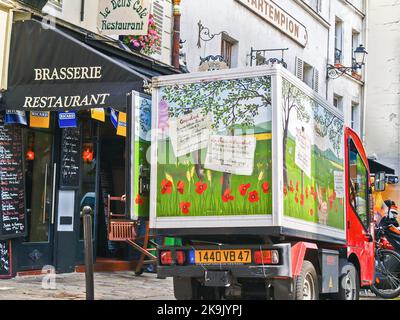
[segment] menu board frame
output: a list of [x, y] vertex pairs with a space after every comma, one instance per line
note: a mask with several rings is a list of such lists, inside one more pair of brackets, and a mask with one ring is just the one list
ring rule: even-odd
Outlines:
[[[27, 236], [27, 232], [28, 227], [27, 223], [26, 204], [26, 192], [25, 187], [26, 189], [25, 178], [25, 165], [24, 156], [25, 132], [22, 127], [15, 124], [9, 124], [9, 126], [17, 126], [20, 131], [21, 137], [21, 165], [22, 175], [23, 197], [23, 203], [24, 211], [23, 209], [24, 217], [23, 221], [24, 227], [24, 231], [20, 233], [8, 234], [3, 233], [3, 212], [0, 206], [0, 241], [1, 241], [19, 238], [23, 238]], [[4, 125], [4, 115], [0, 115], [0, 126]], [[0, 187], [0, 202], [2, 201], [1, 192], [1, 184]]]
[[[59, 186], [60, 184], [60, 189], [65, 190], [74, 190], [79, 189], [80, 185], [80, 178], [82, 163], [81, 155], [82, 151], [82, 128], [80, 123], [78, 121], [78, 123], [77, 127], [71, 128], [65, 128], [60, 130], [62, 130], [61, 135], [61, 149], [60, 168], [59, 177], [60, 181]], [[77, 162], [79, 166], [78, 171], [78, 173], [76, 177], [76, 181], [73, 182], [75, 183], [68, 183], [64, 180], [62, 172], [63, 168], [63, 164], [64, 152], [62, 146], [64, 142], [64, 137], [65, 131], [69, 131], [70, 130], [79, 130], [79, 141], [78, 160]]]

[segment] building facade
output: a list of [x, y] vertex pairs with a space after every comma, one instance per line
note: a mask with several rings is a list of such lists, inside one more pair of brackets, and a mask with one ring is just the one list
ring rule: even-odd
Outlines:
[[366, 113], [366, 143], [367, 151], [369, 156], [376, 156], [379, 161], [390, 167], [395, 169], [398, 175], [400, 168], [400, 54], [399, 50], [400, 38], [400, 24], [398, 20], [400, 16], [400, 2], [392, 0], [384, 0], [382, 1], [371, 1], [369, 11], [369, 42], [372, 44], [369, 49], [369, 59], [367, 96], [369, 107]]
[[231, 68], [253, 66], [267, 62], [271, 59], [284, 60], [287, 69], [306, 83], [328, 101], [333, 104], [344, 113], [346, 124], [362, 134], [363, 130], [364, 90], [364, 76], [360, 70], [353, 74], [349, 72], [335, 80], [327, 78], [327, 65], [349, 66], [353, 64], [353, 52], [358, 45], [366, 43], [366, 1], [328, 0], [283, 0], [277, 1], [220, 0], [220, 1], [203, 0], [201, 1], [182, 1], [181, 37], [184, 42], [184, 50], [189, 71], [197, 71], [200, 63], [200, 59], [212, 55], [223, 55]]

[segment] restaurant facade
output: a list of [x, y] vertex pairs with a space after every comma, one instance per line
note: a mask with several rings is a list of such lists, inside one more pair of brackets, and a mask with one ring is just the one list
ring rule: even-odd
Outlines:
[[[152, 76], [172, 74], [179, 72], [170, 66], [124, 48], [118, 41], [112, 41], [61, 21], [52, 26], [42, 21], [42, 17], [31, 13], [20, 19], [13, 19], [8, 68], [8, 85], [1, 101], [0, 124], [0, 163], [2, 170], [0, 177], [1, 192], [0, 255], [7, 264], [0, 265], [0, 277], [9, 277], [19, 272], [52, 267], [57, 272], [71, 272], [84, 261], [82, 208], [89, 205], [93, 211], [93, 229], [95, 257], [130, 261], [136, 254], [127, 244], [108, 241], [107, 211], [111, 211], [126, 214], [126, 219], [146, 218], [147, 188], [143, 188], [148, 178], [147, 161], [142, 152], [146, 143], [146, 133], [150, 126], [151, 100], [149, 92]], [[126, 202], [117, 203], [111, 208], [107, 207], [107, 196], [117, 197], [126, 196]], [[141, 189], [136, 187], [140, 179]]]

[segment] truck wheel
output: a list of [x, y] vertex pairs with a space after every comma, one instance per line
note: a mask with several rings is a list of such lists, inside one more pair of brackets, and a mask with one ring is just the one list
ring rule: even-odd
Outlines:
[[360, 286], [358, 273], [356, 267], [351, 263], [346, 263], [342, 269], [341, 275], [339, 279], [339, 293], [332, 295], [333, 299], [338, 300], [359, 300], [359, 296]]
[[319, 287], [317, 274], [315, 269], [313, 265], [310, 261], [304, 260], [303, 263], [302, 268], [300, 273], [295, 280], [295, 300], [318, 300], [319, 296]]

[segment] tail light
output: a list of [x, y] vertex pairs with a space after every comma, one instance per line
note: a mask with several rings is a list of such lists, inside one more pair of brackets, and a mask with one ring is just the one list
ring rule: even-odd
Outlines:
[[[160, 255], [160, 259], [161, 265], [172, 265], [173, 263], [173, 259], [172, 252], [170, 251], [162, 251]], [[184, 265], [186, 261], [186, 255], [184, 251], [176, 251], [176, 263], [179, 265]]]
[[254, 263], [259, 265], [270, 264], [278, 264], [279, 262], [279, 255], [278, 250], [258, 250], [254, 252]]
[[185, 252], [183, 251], [176, 251], [176, 257], [178, 266], [179, 265], [183, 265], [185, 263], [186, 257]]
[[160, 256], [161, 265], [172, 265], [173, 260], [172, 259], [172, 252], [170, 251], [162, 251], [160, 255]]

